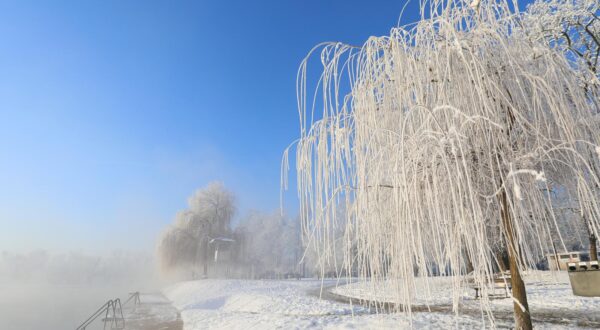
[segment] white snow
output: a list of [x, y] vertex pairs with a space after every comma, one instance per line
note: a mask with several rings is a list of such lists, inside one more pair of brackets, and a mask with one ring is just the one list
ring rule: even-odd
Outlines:
[[178, 319], [177, 310], [172, 307], [169, 300], [159, 293], [140, 293], [140, 305], [135, 305], [133, 301], [128, 302], [128, 304], [123, 306], [124, 315], [127, 321], [126, 324], [126, 329], [136, 329], [140, 328], [139, 324], [144, 322], [161, 323], [175, 322]]
[[[165, 295], [172, 300], [175, 307], [180, 310], [185, 329], [303, 329], [307, 328], [344, 329], [355, 329], [373, 328], [384, 329], [410, 327], [409, 317], [402, 314], [376, 314], [363, 307], [319, 299], [318, 294], [322, 282], [317, 280], [262, 281], [242, 280], [202, 280], [178, 283], [164, 290]], [[413, 320], [413, 326], [417, 328], [442, 327], [454, 327], [458, 324], [464, 326], [478, 326], [482, 321], [468, 317], [455, 318], [449, 315], [418, 313]], [[336, 282], [324, 282], [326, 286]]]
[[[596, 326], [600, 325], [600, 317], [594, 315], [600, 310], [600, 297], [591, 298], [574, 296], [571, 289], [567, 272], [558, 272], [539, 271], [527, 273], [524, 277], [528, 295], [528, 303], [534, 317], [534, 324], [540, 326], [539, 321], [546, 322], [543, 327], [568, 328], [573, 328], [592, 324]], [[415, 306], [444, 306], [451, 307], [453, 297], [452, 278], [437, 277], [439, 278], [429, 279], [429, 288], [427, 288], [428, 281], [423, 280], [419, 281], [415, 290], [416, 297], [412, 300]], [[334, 288], [331, 291], [337, 294], [366, 300], [385, 301], [393, 301], [397, 293], [389, 289], [395, 287], [393, 280], [386, 283], [378, 283], [360, 282]], [[511, 317], [513, 306], [512, 298], [503, 298], [503, 289], [497, 289], [494, 293], [502, 297], [490, 300], [491, 309], [495, 313]], [[474, 298], [475, 289], [464, 288], [460, 300], [461, 309], [465, 311], [478, 312], [481, 304]], [[500, 324], [510, 321], [505, 319], [500, 320]]]
[[[410, 318], [407, 314], [397, 313], [375, 313], [367, 308], [324, 299], [318, 297], [322, 282], [318, 280], [261, 281], [243, 280], [200, 280], [175, 284], [165, 289], [164, 293], [181, 313], [185, 329], [294, 329], [317, 328], [322, 329], [411, 328]], [[553, 275], [546, 272], [527, 275], [527, 280], [530, 305], [534, 313], [534, 323], [536, 311], [557, 312], [556, 317], [566, 318], [543, 324], [543, 328], [573, 328], [579, 326], [577, 316], [582, 313], [600, 310], [600, 298], [584, 298], [572, 296], [565, 273]], [[489, 326], [489, 320], [481, 318], [472, 290], [464, 292], [460, 306], [475, 308], [467, 315], [456, 316], [450, 312], [417, 312], [412, 314], [412, 328], [478, 328]], [[393, 293], [379, 291], [375, 295], [366, 293], [372, 289], [367, 283], [355, 283], [330, 289], [336, 293], [356, 297], [385, 300], [386, 294], [394, 297]], [[447, 287], [443, 279], [440, 287], [431, 287], [431, 299], [416, 299], [417, 303], [428, 302], [433, 305], [451, 304], [452, 288]], [[496, 320], [498, 326], [511, 326], [512, 301], [508, 299], [495, 299], [491, 302], [495, 311], [504, 311], [504, 318]], [[335, 286], [335, 281], [323, 281], [324, 288]], [[543, 323], [535, 322], [539, 327]]]

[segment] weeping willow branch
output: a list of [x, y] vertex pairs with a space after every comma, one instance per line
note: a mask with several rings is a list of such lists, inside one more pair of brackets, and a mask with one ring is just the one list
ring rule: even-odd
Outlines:
[[[461, 1], [422, 1], [421, 11], [424, 18], [412, 25], [392, 29], [389, 36], [369, 38], [360, 49], [337, 43], [320, 44], [323, 71], [313, 91], [307, 87], [307, 58], [301, 65], [298, 78], [298, 101], [302, 132], [296, 146], [296, 167], [303, 229], [322, 253], [323, 265], [331, 261], [335, 228], [343, 224], [347, 241], [344, 268], [354, 270], [375, 287], [386, 287], [386, 292], [395, 292], [395, 303], [409, 312], [415, 300], [418, 277], [430, 278], [434, 266], [444, 276], [451, 276], [454, 297], [453, 306], [456, 311], [466, 284], [464, 276], [468, 264], [473, 280], [487, 298], [486, 286], [499, 266], [493, 247], [506, 246], [514, 257], [511, 268], [520, 279], [519, 270], [534, 266], [540, 255], [553, 250], [551, 232], [559, 227], [553, 209], [548, 181], [576, 189], [592, 231], [598, 236], [600, 225], [600, 204], [597, 197], [598, 173], [590, 169], [598, 164], [598, 110], [599, 91], [581, 85], [582, 68], [573, 65], [573, 57], [541, 38], [532, 38], [521, 12], [509, 10], [514, 5], [504, 0], [476, 2], [473, 7]], [[489, 299], [480, 300], [482, 310], [493, 321]], [[526, 301], [515, 295], [515, 306], [527, 310]]]

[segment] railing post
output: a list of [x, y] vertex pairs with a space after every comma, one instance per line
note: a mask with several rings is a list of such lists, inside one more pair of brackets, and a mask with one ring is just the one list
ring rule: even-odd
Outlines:
[[[116, 298], [115, 300], [110, 300], [104, 304], [76, 329], [79, 330], [84, 330], [94, 321], [100, 316], [104, 315], [103, 323], [103, 329], [106, 330], [107, 323], [110, 323], [110, 329], [123, 329], [125, 326], [125, 320], [124, 315], [122, 309], [122, 304], [120, 299]], [[138, 299], [139, 302], [139, 296]]]

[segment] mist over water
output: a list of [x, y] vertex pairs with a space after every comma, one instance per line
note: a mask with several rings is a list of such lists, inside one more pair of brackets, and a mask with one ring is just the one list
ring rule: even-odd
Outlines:
[[[84, 321], [107, 300], [116, 298], [127, 299], [129, 292], [137, 291], [146, 292], [161, 290], [161, 283], [155, 275], [153, 257], [139, 253], [116, 252], [106, 256], [91, 256], [78, 253], [54, 254], [43, 251], [37, 251], [23, 254], [7, 252], [0, 253], [0, 329], [12, 330], [67, 329], [74, 329]], [[96, 322], [99, 327], [102, 322]]]

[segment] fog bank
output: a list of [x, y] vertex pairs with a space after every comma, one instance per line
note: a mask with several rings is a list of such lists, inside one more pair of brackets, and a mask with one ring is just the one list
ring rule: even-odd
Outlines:
[[158, 291], [162, 286], [161, 281], [156, 276], [154, 261], [151, 255], [120, 251], [113, 252], [106, 256], [94, 256], [75, 252], [59, 254], [42, 251], [36, 251], [28, 253], [18, 253], [3, 251], [0, 255], [0, 323], [0, 329], [14, 330], [55, 329], [74, 329], [106, 301], [113, 298], [127, 298], [128, 293], [134, 291]]

